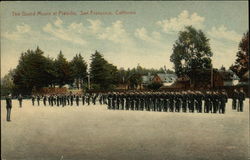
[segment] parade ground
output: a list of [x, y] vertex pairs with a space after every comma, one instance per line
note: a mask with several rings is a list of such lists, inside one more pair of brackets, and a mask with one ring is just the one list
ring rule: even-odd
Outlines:
[[247, 160], [249, 156], [249, 98], [244, 101], [244, 112], [233, 111], [231, 105], [231, 98], [226, 106], [226, 114], [198, 113], [180, 113], [139, 111], [107, 110], [105, 105], [76, 106], [54, 107], [48, 106], [44, 107], [41, 100], [40, 106], [32, 106], [31, 100], [23, 100], [23, 108], [19, 108], [18, 100], [12, 100], [13, 105], [11, 116], [11, 122], [6, 122], [6, 109], [5, 101], [1, 101], [1, 156], [2, 160]]

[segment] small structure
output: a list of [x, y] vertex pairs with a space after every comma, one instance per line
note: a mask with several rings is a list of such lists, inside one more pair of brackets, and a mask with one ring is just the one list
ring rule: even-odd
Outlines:
[[165, 86], [169, 86], [173, 84], [177, 78], [178, 77], [174, 74], [161, 73], [157, 74], [153, 77], [152, 82], [162, 83], [164, 87]]
[[214, 73], [213, 82], [214, 80], [214, 86], [234, 86], [238, 84], [240, 79], [239, 78], [232, 70], [226, 70], [228, 71], [220, 70], [216, 70]]

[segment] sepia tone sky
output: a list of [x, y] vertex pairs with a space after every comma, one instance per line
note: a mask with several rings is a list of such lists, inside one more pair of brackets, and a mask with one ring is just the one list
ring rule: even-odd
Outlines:
[[[81, 53], [86, 61], [90, 63], [90, 55], [97, 50], [101, 52], [108, 61], [119, 67], [130, 68], [135, 67], [139, 64], [144, 67], [149, 68], [159, 68], [165, 66], [171, 70], [173, 66], [169, 60], [174, 42], [178, 37], [178, 32], [182, 30], [184, 26], [191, 25], [198, 29], [203, 30], [209, 39], [213, 55], [213, 63], [214, 67], [220, 67], [223, 65], [228, 68], [234, 61], [239, 42], [241, 38], [248, 28], [248, 1], [212, 2], [197, 2], [193, 1], [187, 2], [180, 1], [176, 2], [167, 1], [163, 2], [102, 2], [64, 2], [1, 2], [1, 77], [5, 75], [9, 69], [16, 67], [20, 54], [28, 49], [34, 49], [38, 46], [43, 50], [45, 55], [55, 58], [61, 49], [68, 60], [71, 60], [76, 53]], [[96, 16], [96, 12], [103, 13]]]

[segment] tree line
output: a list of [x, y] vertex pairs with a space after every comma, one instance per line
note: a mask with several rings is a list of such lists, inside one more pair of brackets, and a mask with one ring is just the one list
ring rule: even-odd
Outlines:
[[[163, 73], [166, 71], [162, 68], [158, 69], [148, 69], [144, 68], [139, 65], [137, 67], [130, 69], [118, 68], [114, 65], [108, 62], [100, 52], [96, 51], [91, 56], [91, 62], [89, 66], [89, 72], [88, 70], [88, 66], [81, 53], [75, 55], [71, 61], [68, 61], [63, 54], [61, 50], [56, 58], [46, 57], [41, 49], [38, 47], [34, 50], [30, 50], [30, 49], [23, 53], [21, 53], [18, 64], [15, 69], [8, 71], [10, 72], [1, 79], [1, 86], [2, 96], [8, 93], [6, 92], [11, 92], [15, 94], [19, 94], [28, 95], [44, 87], [54, 87], [56, 86], [61, 87], [65, 85], [74, 86], [79, 89], [88, 90], [88, 75], [91, 83], [91, 89], [102, 90], [107, 90], [114, 89], [117, 85], [122, 84], [129, 84], [129, 88], [133, 89], [138, 87], [142, 82], [142, 76], [149, 73], [154, 74], [159, 73]], [[167, 70], [168, 73], [174, 73], [173, 71]]]
[[[44, 87], [53, 87], [57, 86], [61, 87], [66, 84], [72, 86], [74, 83], [78, 89], [88, 89], [88, 76], [91, 80], [91, 89], [104, 90], [114, 89], [118, 84], [127, 84], [131, 89], [138, 88], [142, 82], [142, 76], [150, 73], [153, 75], [157, 73], [162, 73], [166, 72], [166, 68], [154, 69], [148, 69], [144, 68], [139, 65], [137, 67], [130, 69], [118, 68], [106, 60], [102, 54], [97, 51], [91, 55], [91, 62], [89, 67], [80, 53], [75, 55], [71, 61], [68, 61], [60, 50], [57, 58], [45, 57], [43, 52], [38, 46], [35, 50], [28, 50], [21, 54], [17, 67], [6, 75], [1, 80], [1, 90], [3, 94], [8, 91], [25, 94], [29, 94], [34, 90]], [[200, 73], [212, 69], [212, 62], [211, 58], [213, 55], [210, 45], [209, 40], [202, 30], [198, 30], [191, 26], [187, 26], [184, 30], [179, 32], [178, 38], [173, 45], [173, 51], [170, 57], [170, 61], [174, 64], [174, 72], [168, 69], [167, 73], [174, 73], [179, 77], [187, 75], [193, 82]], [[236, 61], [230, 68], [233, 71], [241, 78], [249, 69], [249, 55], [248, 44], [249, 35], [247, 31], [243, 36], [239, 44]]]

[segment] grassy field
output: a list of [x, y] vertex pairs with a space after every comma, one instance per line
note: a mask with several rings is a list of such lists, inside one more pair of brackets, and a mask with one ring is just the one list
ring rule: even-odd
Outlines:
[[74, 107], [68, 106], [66, 107], [32, 106], [30, 100], [24, 100], [22, 109], [18, 107], [18, 102], [14, 99], [11, 118], [12, 122], [6, 122], [6, 114], [5, 101], [1, 101], [1, 133], [2, 159], [9, 160], [183, 160], [247, 160], [249, 147], [249, 100], [245, 100], [245, 105], [244, 112], [231, 111], [231, 99], [227, 105], [226, 115], [216, 114], [194, 113], [170, 113], [162, 112], [107, 110], [105, 105], [87, 106]]

